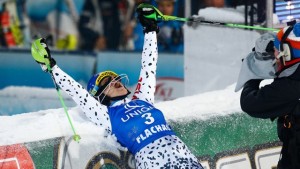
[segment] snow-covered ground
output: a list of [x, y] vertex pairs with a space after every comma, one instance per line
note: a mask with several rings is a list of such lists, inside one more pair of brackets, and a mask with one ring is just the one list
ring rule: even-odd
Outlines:
[[[0, 145], [8, 145], [16, 143], [29, 142], [47, 139], [62, 136], [68, 136], [73, 135], [70, 125], [62, 107], [59, 109], [51, 109], [9, 116], [0, 116]], [[157, 108], [163, 111], [167, 120], [179, 121], [181, 120], [206, 119], [218, 115], [227, 115], [233, 112], [241, 112], [239, 104], [239, 97], [240, 93], [235, 93], [234, 90], [235, 85], [234, 84], [223, 90], [214, 91], [192, 96], [180, 98], [172, 101], [160, 102], [156, 104]], [[88, 120], [79, 108], [75, 106], [76, 107], [70, 107], [68, 111], [72, 118], [72, 121], [75, 127], [76, 132], [82, 135], [100, 135], [104, 134], [104, 130], [96, 126]], [[32, 95], [29, 93], [40, 93], [44, 96], [59, 98], [52, 93], [56, 91], [55, 90], [27, 87], [21, 87], [22, 93], [19, 89], [19, 96]], [[36, 103], [32, 103], [29, 99], [21, 101], [17, 104], [26, 104], [27, 106], [40, 107]], [[13, 88], [18, 90], [18, 87]]]

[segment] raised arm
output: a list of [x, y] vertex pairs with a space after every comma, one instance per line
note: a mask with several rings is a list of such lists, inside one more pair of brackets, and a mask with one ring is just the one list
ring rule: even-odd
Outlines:
[[[33, 43], [32, 48], [32, 54], [35, 60], [41, 65], [43, 70], [48, 72], [53, 75], [56, 84], [72, 98], [83, 111], [86, 116], [94, 123], [99, 126], [104, 127], [107, 132], [111, 134], [111, 126], [109, 117], [107, 111], [107, 107], [101, 104], [88, 93], [82, 86], [66, 73], [59, 68], [56, 64], [55, 60], [51, 57], [50, 52], [48, 48], [43, 39], [38, 39]], [[47, 59], [49, 63], [50, 69], [44, 67]]]
[[93, 97], [88, 93], [86, 89], [77, 82], [71, 77], [63, 71], [56, 65], [52, 68], [52, 72], [54, 76], [56, 82], [62, 90], [66, 92], [76, 103], [83, 111], [86, 116], [96, 125], [105, 127], [106, 130], [110, 132], [111, 130], [111, 125], [109, 119], [108, 111], [106, 106], [101, 104]]
[[156, 11], [152, 9], [143, 7], [145, 8], [138, 8], [137, 10], [138, 14], [138, 18], [144, 29], [144, 43], [141, 62], [141, 69], [139, 78], [137, 86], [133, 96], [133, 99], [138, 99], [146, 101], [152, 104], [154, 103], [154, 96], [156, 85], [156, 77], [157, 59], [158, 55], [157, 48], [157, 33], [159, 29], [157, 25], [156, 20], [147, 18], [145, 16], [154, 14], [155, 12]]

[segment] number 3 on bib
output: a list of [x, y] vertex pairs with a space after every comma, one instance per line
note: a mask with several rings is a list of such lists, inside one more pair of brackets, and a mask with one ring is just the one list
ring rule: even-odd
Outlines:
[[146, 113], [141, 116], [141, 117], [146, 119], [145, 124], [149, 124], [148, 125], [153, 123], [155, 121], [153, 117], [152, 118], [151, 113]]

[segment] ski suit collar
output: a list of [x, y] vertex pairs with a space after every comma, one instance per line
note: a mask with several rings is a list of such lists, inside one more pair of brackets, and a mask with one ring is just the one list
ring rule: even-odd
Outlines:
[[122, 104], [129, 103], [127, 102], [132, 101], [128, 98], [125, 98], [125, 99], [114, 101], [111, 103], [110, 107], [113, 107], [118, 106]]

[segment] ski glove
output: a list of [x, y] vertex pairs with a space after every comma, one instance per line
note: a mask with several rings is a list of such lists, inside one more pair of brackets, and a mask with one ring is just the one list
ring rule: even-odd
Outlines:
[[157, 15], [155, 9], [151, 8], [151, 6], [139, 6], [136, 10], [137, 14], [138, 14], [137, 18], [143, 27], [143, 29], [144, 33], [153, 32], [151, 31], [156, 31], [157, 34], [159, 31], [159, 27], [157, 25], [157, 20], [154, 18], [148, 18], [144, 16]]
[[50, 51], [46, 43], [46, 40], [43, 38], [39, 38], [32, 43], [31, 48], [31, 53], [35, 61], [40, 64], [41, 67], [43, 71], [48, 72], [52, 67], [56, 65], [56, 61], [51, 57]]

